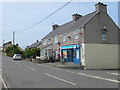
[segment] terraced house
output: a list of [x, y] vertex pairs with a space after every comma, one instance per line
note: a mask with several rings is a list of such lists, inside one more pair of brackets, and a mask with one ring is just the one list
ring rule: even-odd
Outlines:
[[42, 39], [41, 50], [41, 56], [47, 56], [50, 60], [50, 58], [55, 59], [66, 59], [66, 62], [72, 62], [74, 63], [83, 65], [85, 69], [116, 69], [120, 68], [118, 66], [118, 33], [120, 33], [118, 26], [115, 23], [108, 14], [107, 11], [107, 5], [104, 4], [99, 2], [95, 6], [95, 11], [84, 16], [83, 16], [79, 14], [73, 14], [72, 16], [73, 20], [62, 25], [58, 25], [56, 24], [52, 26], [53, 28], [53, 30], [47, 35]]

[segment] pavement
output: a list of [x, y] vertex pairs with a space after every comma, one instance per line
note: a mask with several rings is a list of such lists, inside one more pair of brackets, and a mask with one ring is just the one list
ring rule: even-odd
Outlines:
[[53, 62], [49, 63], [43, 63], [43, 64], [54, 67], [61, 68], [70, 69], [74, 69], [83, 70], [85, 68], [83, 66], [78, 64], [74, 64], [73, 62], [67, 62], [63, 64], [60, 62]]

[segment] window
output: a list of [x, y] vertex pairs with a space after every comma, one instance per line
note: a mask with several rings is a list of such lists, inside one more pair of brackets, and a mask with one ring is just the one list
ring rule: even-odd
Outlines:
[[48, 44], [52, 43], [51, 42], [50, 38], [49, 40], [48, 38]]
[[74, 39], [78, 39], [79, 38], [79, 34], [80, 30], [79, 29], [75, 29], [74, 32]]
[[54, 42], [57, 43], [58, 43], [58, 35], [54, 37]]
[[43, 45], [46, 45], [46, 38], [43, 43]]
[[64, 32], [63, 37], [63, 41], [66, 41], [66, 34]]
[[107, 39], [107, 31], [102, 31], [102, 35], [101, 36], [103, 41], [106, 41]]

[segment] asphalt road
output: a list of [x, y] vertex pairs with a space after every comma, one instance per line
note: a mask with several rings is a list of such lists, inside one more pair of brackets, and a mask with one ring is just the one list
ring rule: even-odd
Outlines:
[[118, 88], [118, 82], [119, 84], [118, 77], [118, 71], [116, 70], [80, 70], [70, 69], [58, 68], [50, 66], [43, 64], [39, 64], [26, 61], [22, 60], [23, 61], [15, 61], [11, 59], [13, 58], [8, 57], [3, 55], [2, 58], [2, 76], [4, 80], [9, 88]]

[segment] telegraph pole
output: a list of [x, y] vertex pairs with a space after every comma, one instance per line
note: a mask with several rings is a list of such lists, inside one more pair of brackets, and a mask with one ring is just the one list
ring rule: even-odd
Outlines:
[[3, 38], [3, 44], [4, 46], [5, 41]]
[[13, 45], [15, 45], [15, 31], [13, 31]]
[[13, 31], [13, 53], [14, 55], [14, 51], [15, 39], [15, 31]]

